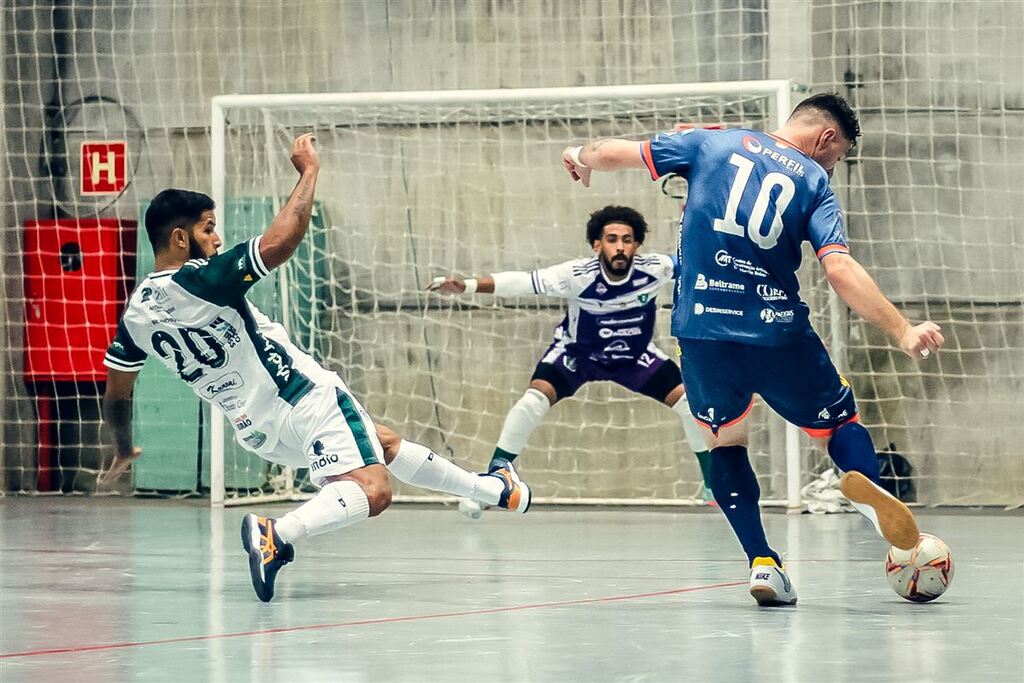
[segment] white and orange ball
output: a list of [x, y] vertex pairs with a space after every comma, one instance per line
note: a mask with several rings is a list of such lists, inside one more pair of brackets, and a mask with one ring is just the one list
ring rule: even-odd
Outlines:
[[907, 550], [892, 547], [886, 557], [885, 566], [886, 577], [893, 590], [904, 599], [915, 602], [928, 602], [941, 596], [948, 588], [954, 578], [954, 562], [948, 547], [941, 539], [929, 534], [921, 534], [918, 543], [914, 548]]

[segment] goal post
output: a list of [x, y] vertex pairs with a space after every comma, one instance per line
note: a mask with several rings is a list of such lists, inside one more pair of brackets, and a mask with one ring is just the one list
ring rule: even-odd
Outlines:
[[[426, 295], [421, 289], [431, 276], [531, 269], [586, 254], [582, 228], [590, 212], [610, 203], [627, 204], [642, 210], [652, 228], [646, 249], [674, 253], [679, 209], [640, 173], [604, 174], [588, 192], [560, 177], [559, 155], [564, 145], [600, 136], [639, 137], [672, 128], [675, 122], [771, 129], [789, 117], [793, 84], [788, 80], [770, 80], [623, 86], [353, 93], [222, 95], [212, 99], [211, 170], [218, 229], [228, 246], [252, 235], [234, 225], [225, 208], [240, 200], [268, 197], [276, 211], [295, 180], [287, 157], [291, 138], [303, 131], [316, 131], [323, 166], [316, 196], [323, 209], [324, 247], [310, 249], [309, 264], [280, 268], [276, 278], [274, 314], [291, 333], [303, 333], [314, 356], [349, 382], [373, 416], [474, 470], [485, 467], [505, 413], [521, 392], [562, 313], [559, 302], [482, 296], [448, 299]], [[540, 502], [653, 505], [695, 502], [701, 476], [677, 422], [662, 406], [613, 387], [595, 386], [571, 406], [557, 405], [526, 448], [523, 464]], [[760, 406], [751, 454], [769, 504], [799, 507], [803, 450], [796, 427], [770, 428], [767, 410]], [[273, 472], [282, 485], [235, 490], [225, 478], [226, 451], [233, 438], [218, 414], [210, 422], [211, 505], [225, 505], [301, 497], [302, 480], [290, 472]], [[320, 308], [296, 304], [292, 277], [313, 279], [323, 300]], [[661, 294], [657, 342], [668, 352], [674, 346], [667, 329], [670, 291]], [[421, 491], [399, 489], [396, 499], [440, 500]]]

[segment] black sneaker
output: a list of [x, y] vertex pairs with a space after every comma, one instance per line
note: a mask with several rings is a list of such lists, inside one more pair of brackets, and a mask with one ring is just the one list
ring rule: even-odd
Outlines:
[[253, 588], [261, 601], [269, 602], [274, 594], [274, 584], [278, 571], [285, 565], [294, 560], [294, 549], [292, 544], [283, 542], [274, 529], [275, 520], [250, 513], [243, 518], [241, 529], [242, 546], [249, 555], [249, 564]]

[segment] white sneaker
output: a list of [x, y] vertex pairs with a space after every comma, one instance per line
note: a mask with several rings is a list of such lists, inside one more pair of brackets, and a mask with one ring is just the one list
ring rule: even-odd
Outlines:
[[797, 601], [797, 592], [784, 570], [771, 557], [756, 557], [752, 565], [750, 579], [750, 593], [760, 606], [776, 606], [795, 605]]

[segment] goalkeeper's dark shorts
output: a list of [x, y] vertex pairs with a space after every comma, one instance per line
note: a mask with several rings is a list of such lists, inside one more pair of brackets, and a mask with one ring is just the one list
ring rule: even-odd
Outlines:
[[558, 401], [571, 396], [588, 381], [611, 381], [629, 390], [653, 398], [661, 403], [682, 382], [679, 367], [668, 356], [652, 343], [637, 357], [606, 359], [596, 359], [579, 349], [556, 342], [549, 347], [538, 364], [530, 380], [544, 380], [554, 387]]
[[718, 340], [679, 339], [681, 370], [691, 412], [698, 422], [714, 431], [741, 421], [752, 408], [753, 394], [757, 394], [777, 413], [815, 438], [827, 438], [841, 424], [858, 420], [855, 400], [849, 383], [835, 368], [821, 340], [812, 329], [785, 346], [761, 346]]

